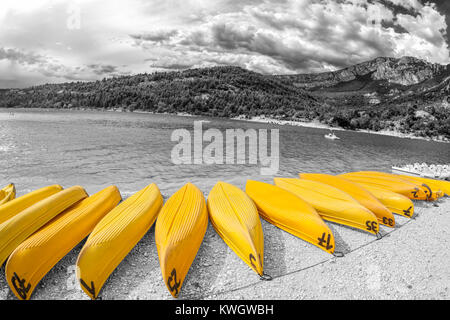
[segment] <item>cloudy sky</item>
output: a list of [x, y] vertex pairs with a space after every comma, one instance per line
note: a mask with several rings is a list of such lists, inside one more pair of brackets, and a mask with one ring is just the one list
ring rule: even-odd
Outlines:
[[120, 75], [218, 65], [238, 65], [258, 72], [274, 74], [306, 73], [334, 70], [381, 56], [413, 56], [437, 63], [450, 63], [447, 32], [450, 21], [450, 0], [425, 1], [415, 0], [125, 0], [0, 0], [0, 88], [29, 86], [36, 84], [82, 80], [91, 80]]

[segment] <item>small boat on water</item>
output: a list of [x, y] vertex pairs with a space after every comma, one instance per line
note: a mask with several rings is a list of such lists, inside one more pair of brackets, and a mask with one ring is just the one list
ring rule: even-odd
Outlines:
[[442, 165], [437, 165], [433, 164], [429, 165], [425, 163], [420, 164], [416, 163], [414, 164], [410, 164], [403, 166], [392, 166], [392, 173], [405, 174], [420, 177], [445, 180], [450, 180], [450, 164]]
[[335, 135], [335, 133], [331, 130], [329, 134], [324, 135], [324, 136], [326, 139], [335, 140], [340, 140], [340, 138], [339, 137]]

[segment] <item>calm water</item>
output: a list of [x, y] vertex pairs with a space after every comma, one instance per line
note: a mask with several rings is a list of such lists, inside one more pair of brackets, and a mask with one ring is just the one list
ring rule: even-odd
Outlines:
[[[272, 177], [260, 176], [260, 165], [175, 165], [171, 163], [171, 151], [176, 142], [171, 142], [170, 138], [174, 129], [185, 128], [192, 131], [195, 117], [125, 113], [68, 111], [16, 111], [12, 114], [5, 110], [0, 110], [0, 185], [15, 182], [19, 195], [45, 185], [56, 183], [66, 187], [78, 184], [84, 186], [89, 193], [93, 193], [111, 184], [117, 185], [125, 198], [153, 181], [157, 183], [166, 198], [188, 181], [194, 182], [206, 195], [218, 179], [243, 187], [247, 178], [270, 181]], [[254, 123], [241, 121], [207, 118], [203, 130], [210, 128], [226, 129], [231, 128], [278, 128], [280, 132], [280, 168], [278, 176], [295, 176], [299, 172], [314, 172], [335, 173], [366, 169], [389, 170], [392, 164], [417, 162], [448, 163], [450, 156], [450, 144], [439, 143], [351, 132], [337, 132], [343, 140], [333, 142], [323, 138], [327, 130]]]

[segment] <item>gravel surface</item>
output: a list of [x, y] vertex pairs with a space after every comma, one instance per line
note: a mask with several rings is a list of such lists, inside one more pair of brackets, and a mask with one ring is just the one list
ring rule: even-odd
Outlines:
[[[433, 203], [416, 202], [416, 219], [410, 220], [397, 215], [397, 229], [382, 228], [384, 238], [378, 241], [373, 235], [354, 229], [326, 222], [335, 234], [337, 250], [347, 253], [344, 258], [335, 258], [320, 249], [285, 232], [262, 220], [265, 239], [265, 272], [275, 278], [271, 281], [261, 281], [257, 275], [226, 246], [210, 224], [200, 249], [182, 288], [179, 299], [450, 299], [450, 258], [448, 249], [450, 224], [450, 200], [439, 200], [438, 208]], [[100, 299], [172, 299], [162, 280], [154, 237], [154, 226], [122, 262], [106, 282], [100, 294]], [[59, 262], [39, 284], [32, 295], [32, 299], [89, 299], [80, 289], [76, 280], [74, 264], [84, 242], [83, 241]], [[15, 299], [7, 284], [3, 265], [0, 270], [0, 299]]]

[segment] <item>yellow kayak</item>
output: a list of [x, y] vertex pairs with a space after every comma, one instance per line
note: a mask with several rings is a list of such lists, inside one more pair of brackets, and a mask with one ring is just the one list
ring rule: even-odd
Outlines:
[[209, 193], [207, 201], [207, 206], [211, 222], [216, 231], [233, 251], [252, 269], [261, 276], [263, 276], [264, 242], [263, 231], [257, 209], [252, 200], [240, 189], [230, 184], [223, 182], [218, 182]]
[[85, 190], [79, 186], [75, 186], [61, 191], [38, 202], [24, 210], [10, 219], [0, 224], [0, 266], [4, 262], [13, 251], [25, 240], [45, 224], [63, 211], [79, 201], [87, 197]]
[[333, 254], [335, 249], [335, 242], [334, 237], [331, 231], [313, 207], [301, 198], [279, 187], [266, 183], [248, 180], [246, 186], [246, 192], [255, 203], [261, 216], [270, 223], [291, 234], [312, 244], [329, 253]]
[[14, 199], [16, 194], [15, 188], [14, 184], [10, 184], [4, 188], [0, 190], [0, 206]]
[[378, 188], [386, 189], [403, 195], [413, 200], [427, 200], [427, 196], [424, 190], [420, 187], [415, 184], [406, 181], [402, 181], [384, 176], [371, 176], [362, 174], [354, 173], [349, 173], [338, 175], [345, 178], [354, 182], [368, 184]]
[[414, 205], [412, 201], [408, 198], [402, 195], [388, 190], [375, 187], [372, 185], [360, 183], [356, 183], [368, 191], [390, 210], [392, 213], [400, 215], [410, 218], [414, 215]]
[[404, 178], [410, 179], [410, 178], [429, 185], [434, 187], [440, 190], [445, 194], [450, 197], [450, 182], [448, 181], [431, 179], [427, 178], [420, 177], [416, 177], [405, 175], [398, 175]]
[[368, 191], [362, 187], [351, 181], [340, 177], [326, 174], [302, 174], [299, 175], [301, 179], [311, 180], [323, 183], [339, 189], [348, 194], [365, 207], [375, 214], [379, 223], [389, 227], [395, 227], [395, 218], [390, 210], [384, 206], [381, 202]]
[[434, 201], [444, 196], [444, 193], [439, 186], [430, 182], [425, 183], [412, 177], [410, 178], [397, 175], [395, 175], [398, 179], [402, 179], [402, 180], [417, 184], [418, 185], [422, 186], [426, 191], [428, 198], [429, 201]]
[[363, 230], [379, 236], [379, 226], [377, 217], [370, 211], [358, 203], [356, 200], [346, 193], [338, 189], [322, 183], [315, 181], [291, 178], [275, 178], [274, 180], [276, 185], [300, 197], [312, 205], [323, 219]]
[[183, 283], [193, 261], [199, 249], [204, 237], [208, 223], [208, 216], [206, 204], [203, 194], [197, 187], [190, 183], [188, 183], [170, 197], [162, 209], [157, 220], [155, 230], [155, 238], [163, 280], [173, 297], [178, 297]]
[[432, 181], [421, 181], [419, 177], [397, 175], [398, 177], [411, 182], [415, 183], [420, 184], [430, 189], [432, 195], [430, 196], [431, 200], [437, 200], [440, 198], [445, 196], [444, 192], [439, 184]]
[[77, 277], [84, 292], [92, 299], [96, 299], [104, 284], [110, 275], [131, 250], [147, 232], [155, 221], [163, 202], [163, 198], [156, 184], [151, 184], [130, 197], [109, 212], [96, 226], [88, 238], [79, 255], [77, 261]]
[[1, 206], [0, 207], [0, 224], [8, 220], [27, 208], [44, 199], [64, 189], [59, 185], [53, 185], [46, 187], [42, 188], [29, 193], [10, 201]]
[[424, 191], [425, 195], [426, 195], [427, 199], [432, 201], [437, 199], [438, 194], [433, 192], [432, 188], [428, 185], [422, 182], [415, 180], [402, 177], [402, 176], [390, 173], [381, 172], [375, 171], [362, 171], [358, 172], [353, 173], [355, 174], [367, 176], [382, 177], [383, 177], [396, 180], [396, 181], [405, 182], [411, 183], [415, 185], [415, 187], [419, 188]]
[[53, 267], [62, 258], [90, 233], [98, 222], [121, 201], [121, 197], [117, 187], [111, 186], [79, 202], [67, 209], [26, 240], [16, 248], [9, 258], [6, 265], [6, 276], [9, 286], [17, 298], [28, 300], [37, 285], [40, 281]]

